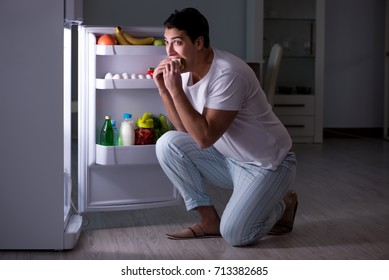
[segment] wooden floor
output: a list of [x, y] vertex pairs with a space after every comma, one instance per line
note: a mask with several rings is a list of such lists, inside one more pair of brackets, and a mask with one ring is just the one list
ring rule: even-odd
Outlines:
[[[60, 252], [44, 251], [0, 251], [0, 259], [189, 259], [294, 259], [299, 260], [342, 259], [389, 259], [389, 142], [373, 138], [328, 138], [321, 144], [296, 144], [294, 148], [298, 158], [298, 173], [293, 187], [299, 193], [299, 207], [296, 218], [294, 232], [285, 236], [268, 236], [252, 246], [241, 248], [231, 247], [222, 238], [197, 240], [175, 241], [164, 238], [164, 233], [191, 224], [197, 220], [196, 212], [186, 212], [182, 206], [119, 212], [85, 214], [85, 224], [79, 241], [73, 250]], [[217, 209], [222, 212], [223, 204], [228, 200], [229, 192], [214, 188], [211, 192], [217, 203]]]

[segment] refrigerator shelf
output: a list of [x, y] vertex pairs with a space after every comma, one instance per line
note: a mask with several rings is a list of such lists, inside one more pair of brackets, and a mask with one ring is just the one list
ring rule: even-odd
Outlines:
[[96, 143], [96, 164], [103, 165], [141, 165], [158, 164], [155, 152], [155, 145], [144, 145], [122, 146], [103, 146]]
[[166, 50], [165, 46], [143, 45], [96, 45], [96, 55], [138, 55], [136, 56], [143, 55], [157, 55], [166, 56]]
[[96, 88], [99, 89], [155, 89], [156, 87], [155, 83], [153, 79], [96, 79]]

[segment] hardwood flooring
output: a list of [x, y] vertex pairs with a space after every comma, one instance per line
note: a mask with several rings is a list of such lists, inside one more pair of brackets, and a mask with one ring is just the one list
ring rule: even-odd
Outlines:
[[[298, 159], [298, 171], [293, 188], [297, 190], [299, 197], [299, 208], [296, 216], [294, 232], [284, 236], [268, 236], [251, 246], [239, 248], [228, 245], [222, 238], [179, 241], [175, 241], [165, 238], [164, 233], [192, 224], [197, 220], [197, 212], [188, 212], [181, 206], [119, 212], [91, 213], [85, 214], [85, 224], [79, 241], [73, 250], [57, 252], [49, 251], [0, 251], [0, 259], [161, 259], [165, 260], [178, 259], [264, 259], [276, 260], [281, 259], [308, 260], [332, 259], [336, 260], [347, 259], [389, 259], [389, 142], [374, 138], [330, 138], [324, 140], [324, 144], [296, 144], [294, 148]], [[224, 190], [212, 188], [210, 191], [215, 200], [218, 211], [223, 211], [223, 207], [230, 194]]]

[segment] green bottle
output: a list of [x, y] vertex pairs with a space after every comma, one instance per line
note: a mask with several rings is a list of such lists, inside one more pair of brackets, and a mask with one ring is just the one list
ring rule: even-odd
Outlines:
[[100, 144], [106, 146], [113, 146], [114, 144], [114, 132], [112, 126], [111, 120], [111, 116], [110, 115], [106, 115], [105, 117], [105, 121], [101, 130], [100, 135]]

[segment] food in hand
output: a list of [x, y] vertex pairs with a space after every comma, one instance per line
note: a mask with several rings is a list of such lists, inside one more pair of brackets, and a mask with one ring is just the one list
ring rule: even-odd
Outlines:
[[[155, 38], [151, 36], [147, 37], [139, 38], [134, 37], [130, 35], [126, 32], [119, 26], [116, 26], [115, 29], [115, 34], [119, 34], [121, 35], [120, 37], [124, 39], [127, 42], [123, 42], [123, 46], [124, 44], [131, 45], [152, 45], [154, 41]], [[121, 44], [120, 40], [119, 43], [120, 44]]]
[[181, 58], [175, 58], [171, 60], [176, 61], [178, 61], [179, 66], [179, 70], [181, 71], [184, 70], [184, 60]]
[[110, 34], [106, 34], [102, 35], [102, 36], [98, 38], [97, 44], [100, 45], [116, 45], [117, 43], [116, 39]]

